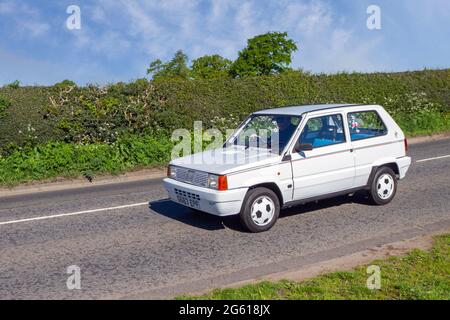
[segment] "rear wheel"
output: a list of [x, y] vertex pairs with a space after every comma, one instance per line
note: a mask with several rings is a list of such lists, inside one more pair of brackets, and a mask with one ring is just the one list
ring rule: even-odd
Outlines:
[[280, 203], [276, 194], [272, 190], [261, 187], [250, 190], [247, 194], [244, 200], [243, 206], [240, 213], [240, 218], [243, 225], [251, 232], [260, 232], [268, 230], [274, 225], [279, 215], [280, 209]]
[[391, 168], [387, 167], [381, 167], [376, 173], [373, 179], [369, 195], [373, 203], [377, 205], [383, 205], [389, 203], [394, 197], [396, 193], [397, 187], [397, 180], [396, 176], [394, 172]]

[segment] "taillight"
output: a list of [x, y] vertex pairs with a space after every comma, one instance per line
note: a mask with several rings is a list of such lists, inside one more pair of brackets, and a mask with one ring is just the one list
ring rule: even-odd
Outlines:
[[405, 137], [404, 141], [405, 155], [407, 153], [408, 149], [408, 143], [406, 138]]
[[218, 177], [218, 186], [217, 190], [224, 191], [228, 189], [227, 176], [223, 175], [219, 176]]

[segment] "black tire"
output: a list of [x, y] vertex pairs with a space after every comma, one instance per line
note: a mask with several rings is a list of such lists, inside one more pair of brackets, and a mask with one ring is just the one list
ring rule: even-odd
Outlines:
[[[387, 167], [382, 167], [378, 169], [373, 178], [369, 192], [369, 197], [372, 203], [376, 205], [383, 205], [387, 204], [392, 201], [395, 196], [397, 189], [397, 178], [394, 172], [391, 168]], [[386, 178], [381, 181], [379, 180], [384, 176]], [[379, 193], [386, 194], [382, 197]], [[385, 184], [383, 187], [383, 182]], [[389, 188], [384, 188], [387, 186]], [[388, 186], [392, 186], [391, 188]]]
[[[249, 231], [254, 233], [266, 231], [270, 229], [276, 222], [279, 216], [280, 210], [280, 202], [277, 195], [271, 190], [263, 187], [258, 187], [260, 188], [255, 188], [248, 191], [244, 199], [242, 207], [240, 214], [240, 219], [243, 226]], [[268, 197], [273, 203], [273, 210], [269, 210], [273, 213], [271, 219], [262, 221], [263, 224], [259, 225], [253, 220], [252, 215], [252, 208], [255, 202], [260, 197], [259, 201], [267, 201]], [[266, 199], [260, 199], [265, 197]], [[270, 207], [272, 204], [269, 204]]]

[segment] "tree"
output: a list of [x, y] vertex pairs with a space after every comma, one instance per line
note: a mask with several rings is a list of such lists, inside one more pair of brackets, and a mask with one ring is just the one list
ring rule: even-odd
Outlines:
[[77, 86], [75, 82], [67, 79], [64, 80], [60, 82], [56, 83], [55, 84], [54, 86], [58, 88], [71, 87], [77, 87]]
[[232, 61], [231, 61], [216, 54], [214, 55], [206, 55], [201, 57], [194, 60], [192, 64], [192, 77], [195, 79], [209, 79], [216, 78], [225, 77], [229, 76], [229, 71]]
[[7, 84], [4, 86], [5, 88], [18, 89], [20, 87], [21, 83], [19, 80], [16, 80], [11, 83]]
[[153, 61], [147, 70], [147, 74], [152, 74], [153, 80], [156, 80], [166, 78], [172, 78], [189, 79], [190, 75], [190, 70], [187, 64], [188, 58], [186, 54], [184, 54], [182, 50], [178, 50], [175, 54], [173, 58], [168, 62], [164, 63], [159, 59]]
[[265, 34], [259, 35], [252, 38], [247, 41], [247, 47], [240, 51], [238, 57], [231, 67], [230, 72], [233, 77], [253, 76], [275, 74], [288, 70], [291, 62], [291, 56], [294, 51], [299, 50], [295, 42], [287, 37], [287, 33], [274, 32], [270, 32]]

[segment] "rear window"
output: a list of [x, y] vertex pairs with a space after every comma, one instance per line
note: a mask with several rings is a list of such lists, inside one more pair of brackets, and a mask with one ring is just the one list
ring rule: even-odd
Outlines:
[[348, 114], [348, 123], [350, 135], [352, 141], [360, 140], [374, 137], [386, 135], [387, 133], [387, 129], [385, 125], [376, 111], [364, 111], [362, 112], [356, 112]]

